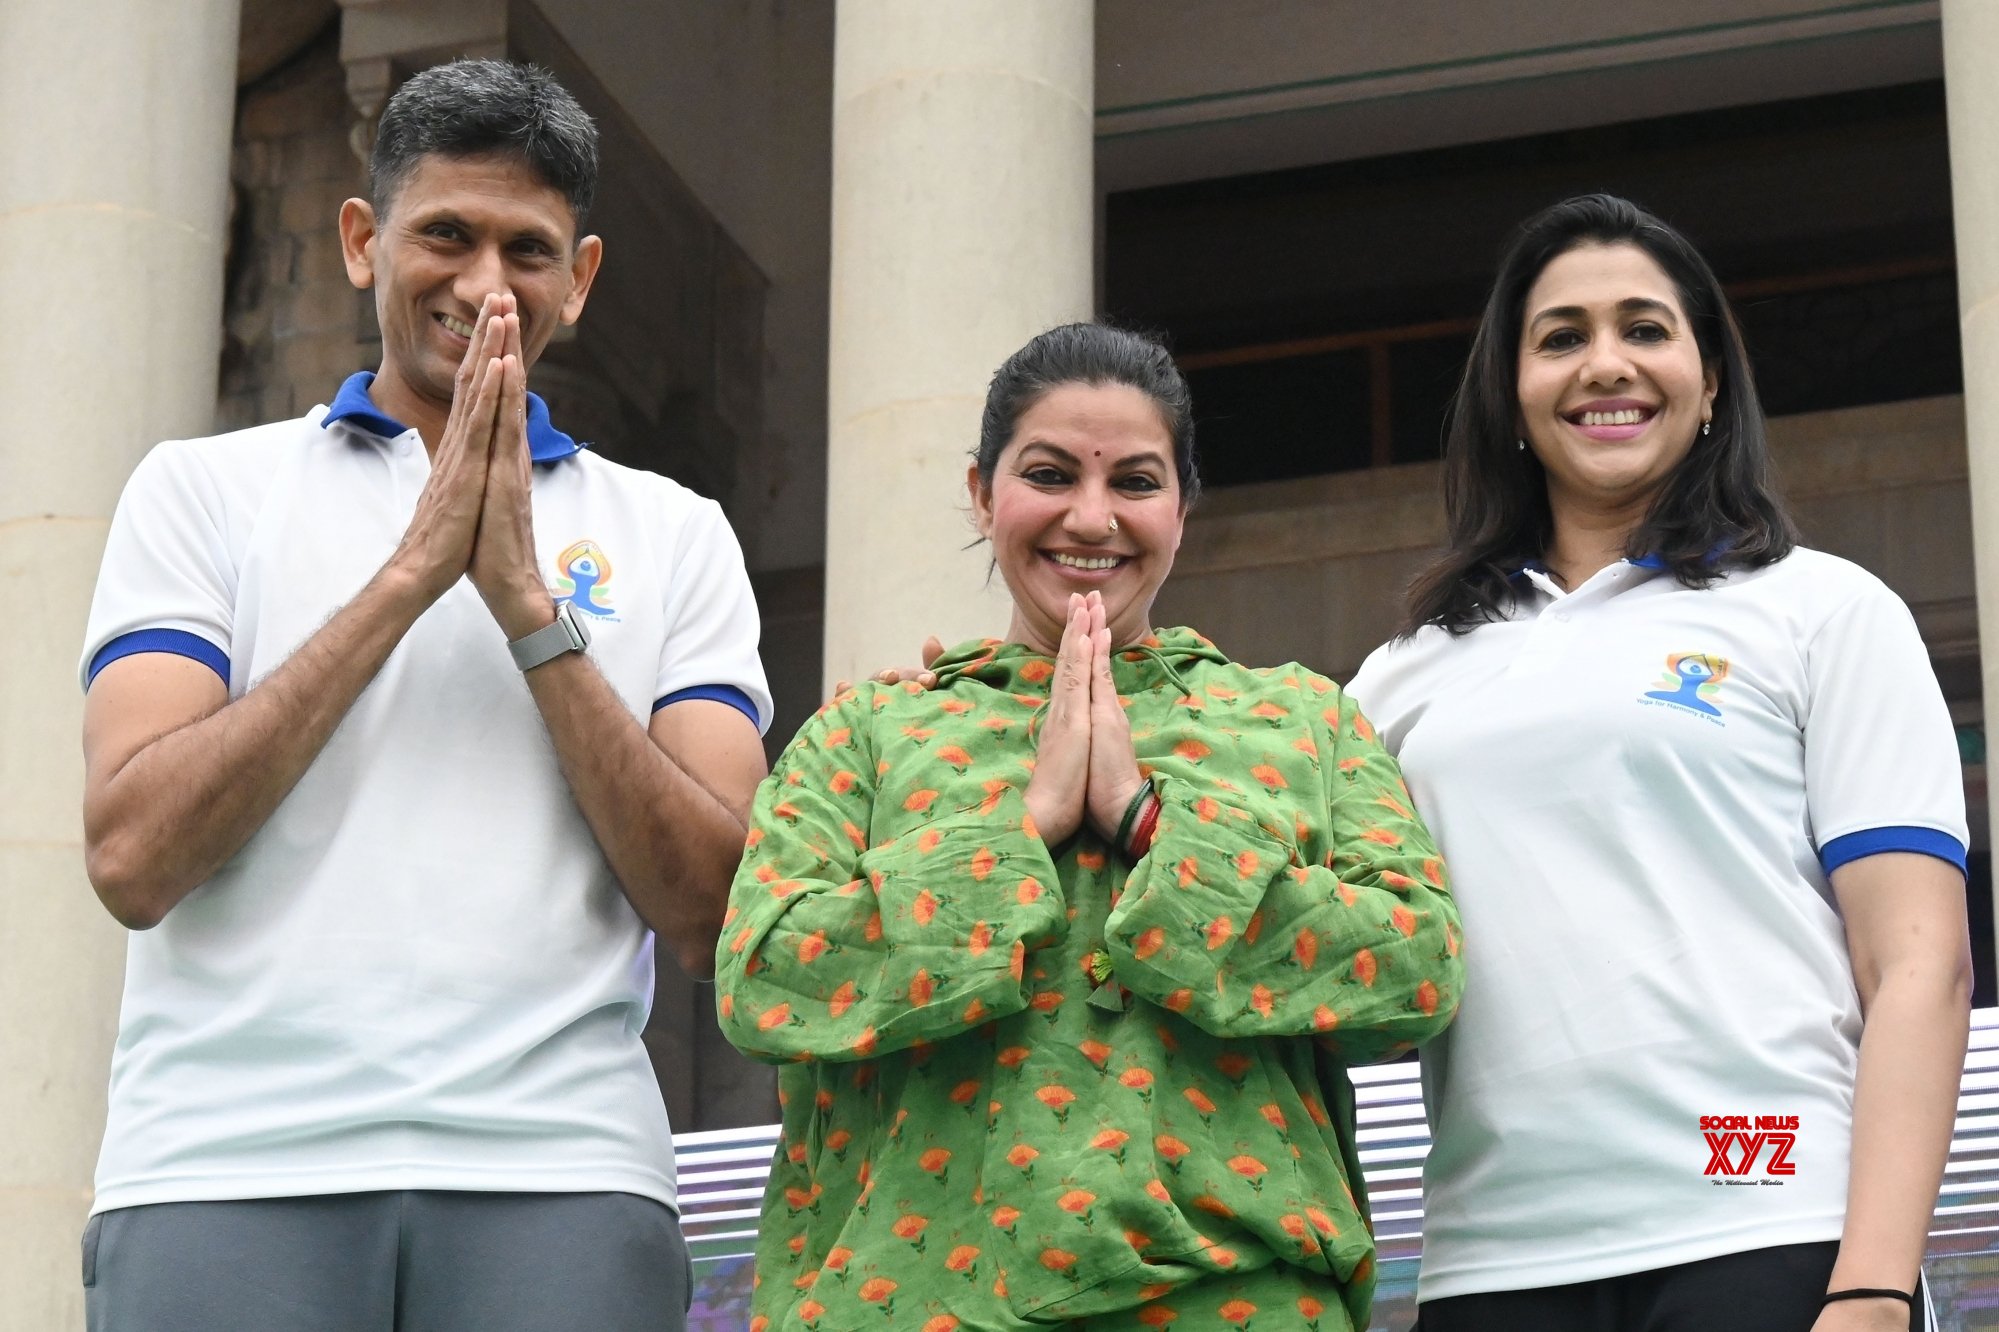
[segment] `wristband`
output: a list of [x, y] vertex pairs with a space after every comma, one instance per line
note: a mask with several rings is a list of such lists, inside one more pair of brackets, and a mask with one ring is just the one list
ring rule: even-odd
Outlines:
[[1913, 1307], [1915, 1295], [1897, 1289], [1879, 1288], [1850, 1288], [1844, 1290], [1829, 1292], [1823, 1298], [1823, 1303], [1857, 1299], [1886, 1298], [1899, 1300]]
[[1128, 845], [1128, 839], [1137, 818], [1147, 801], [1153, 794], [1152, 780], [1148, 777], [1142, 781], [1123, 814], [1113, 840], [1116, 847], [1121, 850]]
[[1148, 852], [1155, 833], [1162, 804], [1155, 792], [1151, 792], [1145, 808], [1136, 821], [1126, 848], [1127, 859], [1134, 864]]

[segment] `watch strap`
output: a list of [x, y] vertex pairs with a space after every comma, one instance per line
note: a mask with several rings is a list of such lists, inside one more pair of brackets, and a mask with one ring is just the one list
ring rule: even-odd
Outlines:
[[585, 650], [590, 642], [587, 629], [575, 619], [570, 604], [566, 601], [558, 604], [555, 620], [548, 625], [508, 644], [508, 648], [517, 667], [524, 672], [532, 669], [568, 652]]

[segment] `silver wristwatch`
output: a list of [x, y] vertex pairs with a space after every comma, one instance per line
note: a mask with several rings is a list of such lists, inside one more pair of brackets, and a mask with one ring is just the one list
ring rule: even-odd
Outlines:
[[585, 650], [591, 641], [587, 625], [573, 614], [571, 602], [564, 601], [557, 604], [555, 621], [541, 629], [507, 644], [516, 666], [524, 672], [541, 665], [567, 652]]

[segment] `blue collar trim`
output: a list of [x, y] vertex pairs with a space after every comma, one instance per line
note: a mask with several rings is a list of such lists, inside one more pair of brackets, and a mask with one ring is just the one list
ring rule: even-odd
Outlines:
[[[1655, 553], [1623, 561], [1633, 566], [1653, 570], [1665, 570], [1668, 566], [1664, 558]], [[1538, 560], [1530, 560], [1524, 562], [1509, 572], [1508, 579], [1517, 579], [1529, 572], [1548, 573], [1546, 566]], [[1714, 562], [1726, 547], [1718, 547], [1707, 558], [1709, 563]]]
[[[344, 381], [321, 422], [322, 428], [344, 421], [379, 437], [393, 438], [405, 433], [408, 427], [381, 412], [373, 402], [369, 390], [375, 377], [374, 372], [362, 371]], [[584, 446], [552, 424], [546, 402], [536, 394], [528, 392], [526, 430], [532, 461], [539, 463], [553, 462], [580, 452]]]

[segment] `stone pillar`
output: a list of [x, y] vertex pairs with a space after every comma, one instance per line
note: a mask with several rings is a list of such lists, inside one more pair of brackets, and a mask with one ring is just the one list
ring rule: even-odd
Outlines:
[[[1961, 324], [1961, 347], [1985, 727], [1989, 752], [1999, 715], [1999, 85], [1993, 78], [1994, 61], [1999, 58], [1999, 6], [1988, 0], [1943, 0], [1942, 17], [1948, 127]], [[1988, 812], [1999, 812], [1999, 786], [1987, 779]], [[1999, 845], [1999, 817], [1988, 822], [1995, 845]]]
[[911, 663], [926, 633], [952, 640], [1006, 630], [1008, 601], [998, 576], [986, 589], [987, 553], [976, 547], [962, 478], [977, 436], [985, 388], [996, 367], [1035, 332], [1092, 313], [1094, 5], [1082, 0], [839, 0], [835, 46], [824, 680], [856, 679], [884, 665]]
[[81, 855], [80, 697], [75, 666], [109, 516], [125, 477], [153, 441], [208, 432], [216, 403], [230, 147], [239, 18], [239, 0], [72, 0], [70, 4], [0, 3], [0, 285], [15, 312], [0, 328], [0, 396], [11, 424], [0, 435], [0, 595], [16, 627], [0, 660], [0, 1150], [0, 1331], [49, 1332], [83, 1327], [78, 1243], [104, 1114], [106, 1073], [120, 992], [125, 940], [87, 886]]

